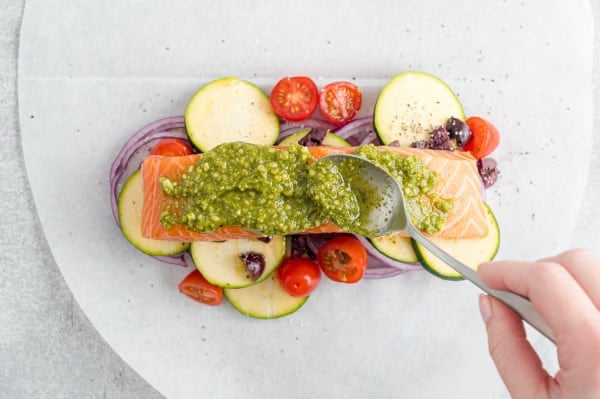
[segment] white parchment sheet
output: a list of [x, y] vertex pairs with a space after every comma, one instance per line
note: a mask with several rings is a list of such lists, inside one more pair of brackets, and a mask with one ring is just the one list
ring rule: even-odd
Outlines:
[[[488, 355], [484, 330], [477, 308], [477, 290], [465, 282], [446, 282], [420, 271], [385, 280], [372, 280], [349, 286], [325, 282], [301, 310], [287, 318], [265, 321], [242, 317], [228, 304], [215, 308], [202, 307], [178, 293], [176, 285], [190, 270], [157, 262], [131, 248], [115, 226], [110, 212], [108, 174], [111, 161], [127, 138], [143, 125], [164, 116], [181, 115], [190, 96], [206, 81], [227, 75], [251, 80], [267, 90], [283, 75], [309, 75], [321, 84], [338, 79], [354, 80], [363, 90], [365, 101], [361, 114], [370, 114], [378, 91], [390, 77], [405, 70], [423, 70], [441, 77], [457, 92], [468, 115], [481, 115], [493, 121], [503, 135], [496, 155], [502, 173], [499, 181], [487, 195], [501, 226], [502, 242], [498, 258], [538, 258], [570, 247], [588, 178], [592, 137], [592, 19], [588, 1], [553, 2], [508, 0], [483, 3], [469, 0], [455, 1], [292, 2], [246, 1], [31, 1], [27, 2], [21, 35], [19, 74], [19, 104], [23, 146], [29, 178], [44, 231], [56, 261], [81, 308], [113, 349], [151, 384], [169, 398], [215, 397], [293, 398], [499, 398], [507, 395]], [[551, 370], [554, 349], [535, 333], [531, 335]]]

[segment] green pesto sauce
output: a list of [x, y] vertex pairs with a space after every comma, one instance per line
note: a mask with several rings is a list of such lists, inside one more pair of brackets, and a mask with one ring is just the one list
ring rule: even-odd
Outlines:
[[365, 177], [361, 170], [364, 164], [353, 158], [348, 158], [341, 162], [334, 162], [328, 159], [321, 160], [314, 165], [309, 172], [308, 187], [310, 197], [317, 203], [329, 220], [346, 231], [365, 236], [370, 236], [369, 218], [370, 214], [369, 210], [378, 208], [383, 200], [373, 186]]
[[[162, 189], [172, 199], [161, 214], [161, 222], [167, 229], [176, 224], [183, 224], [187, 229], [202, 232], [211, 232], [222, 226], [242, 226], [265, 235], [288, 234], [302, 231], [330, 221], [344, 229], [358, 234], [365, 233], [361, 228], [363, 210], [379, 200], [372, 195], [365, 194], [363, 182], [360, 173], [354, 173], [351, 166], [341, 167], [330, 162], [315, 162], [307, 148], [294, 144], [285, 149], [279, 149], [237, 142], [223, 144], [205, 153], [196, 165], [176, 179], [161, 178]], [[409, 211], [416, 227], [429, 233], [435, 233], [443, 227], [447, 213], [451, 209], [452, 200], [443, 199], [432, 191], [438, 176], [415, 157], [402, 158], [395, 153], [378, 151], [374, 146], [362, 146], [354, 153], [369, 159], [390, 173], [402, 184]]]
[[[358, 147], [354, 154], [369, 160], [389, 173], [399, 184], [403, 192], [406, 208], [415, 227], [427, 233], [433, 234], [442, 230], [447, 219], [447, 215], [453, 207], [454, 200], [441, 197], [436, 191], [435, 187], [438, 180], [438, 174], [430, 169], [418, 158], [414, 156], [402, 157], [392, 151], [381, 151], [372, 145]], [[377, 200], [371, 199], [371, 204], [376, 204]]]

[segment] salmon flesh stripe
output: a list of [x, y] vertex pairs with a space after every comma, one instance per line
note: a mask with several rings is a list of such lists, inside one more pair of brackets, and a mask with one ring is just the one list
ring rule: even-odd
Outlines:
[[[487, 235], [488, 230], [482, 196], [482, 187], [475, 160], [468, 152], [434, 150], [403, 147], [391, 147], [379, 146], [379, 150], [392, 151], [404, 157], [413, 155], [419, 158], [431, 169], [439, 173], [438, 182], [435, 188], [443, 198], [454, 198], [454, 205], [448, 216], [443, 230], [434, 235], [446, 238], [475, 238]], [[258, 233], [236, 226], [222, 227], [210, 233], [205, 233], [188, 230], [182, 225], [176, 225], [168, 229], [161, 224], [160, 217], [164, 208], [169, 201], [169, 196], [163, 193], [159, 179], [162, 177], [175, 178], [188, 170], [200, 160], [200, 154], [179, 157], [149, 156], [143, 161], [142, 168], [144, 196], [142, 227], [142, 235], [147, 238], [177, 241], [218, 241], [232, 239], [260, 237]], [[315, 159], [337, 153], [348, 153], [354, 151], [356, 147], [315, 146], [317, 147], [307, 147]], [[326, 223], [300, 233], [307, 234], [343, 232], [340, 228], [332, 223]]]

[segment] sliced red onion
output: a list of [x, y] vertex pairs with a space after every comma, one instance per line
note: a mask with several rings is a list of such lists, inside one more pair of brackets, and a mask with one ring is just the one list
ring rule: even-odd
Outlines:
[[135, 153], [145, 146], [147, 148], [151, 149], [157, 141], [166, 138], [176, 138], [188, 141], [187, 133], [183, 127], [174, 128], [162, 131], [153, 131], [138, 141], [134, 143], [128, 148], [123, 153], [122, 159], [125, 163], [123, 167], [127, 166], [129, 164], [132, 157]]
[[154, 256], [148, 255], [155, 259], [164, 263], [185, 267], [195, 267], [193, 260], [189, 251], [185, 251], [179, 254], [170, 256]]
[[324, 120], [314, 118], [310, 118], [305, 120], [296, 122], [290, 121], [284, 121], [280, 123], [280, 131], [282, 132], [292, 128], [297, 128], [298, 130], [310, 128], [321, 128], [329, 130], [333, 130], [336, 126]]
[[416, 270], [401, 269], [394, 267], [388, 265], [380, 260], [369, 255], [368, 266], [365, 271], [364, 278], [373, 279], [378, 279], [394, 277], [411, 271], [419, 271], [425, 269], [414, 269]]
[[188, 263], [185, 255], [189, 255], [187, 251], [177, 255], [167, 256], [151, 256], [155, 259], [165, 263], [181, 266], [188, 266]]
[[285, 139], [286, 138], [300, 131], [304, 131], [308, 129], [312, 129], [313, 128], [299, 127], [290, 127], [280, 131], [280, 133], [279, 137], [277, 141], [278, 143]]
[[[134, 150], [139, 147], [138, 143], [147, 140], [148, 136], [156, 133], [165, 132], [173, 129], [185, 127], [184, 116], [176, 116], [174, 117], [169, 117], [160, 119], [145, 126], [129, 138], [120, 151], [112, 165], [110, 173], [112, 177], [117, 171], [117, 169], [126, 165], [131, 155], [131, 150]], [[183, 138], [187, 137], [184, 130], [183, 132]]]
[[368, 132], [365, 137], [361, 140], [359, 145], [363, 145], [372, 143], [377, 140], [377, 135], [373, 132]]
[[124, 182], [140, 165], [142, 161], [149, 153], [154, 143], [159, 140], [168, 137], [186, 139], [184, 118], [180, 116], [163, 118], [145, 126], [128, 139], [119, 152], [112, 163], [109, 176], [111, 195], [111, 206], [115, 222], [120, 226], [118, 218], [117, 201], [119, 192]]
[[365, 117], [357, 118], [333, 130], [333, 134], [334, 133], [342, 138], [346, 139], [351, 136], [355, 135], [366, 129], [372, 129], [373, 120], [372, 116], [367, 116]]
[[332, 130], [335, 126], [325, 121], [318, 119], [308, 119], [306, 120], [297, 122], [293, 122], [285, 121], [280, 124], [280, 134], [278, 139], [278, 143], [279, 142], [291, 135], [303, 130], [312, 129], [322, 129], [328, 131]]
[[[163, 118], [144, 127], [129, 138], [117, 155], [111, 166], [109, 178], [110, 186], [110, 190], [111, 207], [115, 223], [120, 227], [118, 216], [118, 195], [124, 183], [129, 176], [139, 168], [144, 158], [148, 156], [153, 146], [160, 140], [164, 138], [175, 138], [187, 140], [184, 119], [181, 115], [175, 117]], [[187, 251], [181, 254], [170, 256], [151, 256], [155, 259], [167, 263], [182, 266], [192, 266], [193, 262]]]

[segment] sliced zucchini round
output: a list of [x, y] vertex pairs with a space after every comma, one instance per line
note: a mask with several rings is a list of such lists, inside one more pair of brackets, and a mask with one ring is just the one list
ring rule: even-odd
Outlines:
[[435, 128], [445, 125], [450, 116], [464, 121], [465, 117], [462, 106], [457, 97], [447, 84], [435, 76], [422, 72], [406, 72], [395, 76], [383, 87], [376, 101], [374, 112], [374, 127], [380, 139], [384, 145], [397, 141], [402, 146], [409, 146], [416, 141], [429, 139], [429, 135]]
[[418, 262], [417, 256], [412, 246], [411, 239], [410, 237], [397, 234], [390, 234], [385, 236], [370, 238], [369, 240], [378, 251], [391, 258], [401, 262], [412, 263]]
[[[258, 283], [266, 279], [280, 264], [285, 254], [285, 236], [273, 236], [268, 243], [257, 239], [236, 239], [217, 242], [210, 242], [196, 241], [191, 244], [191, 256], [197, 268], [207, 281], [217, 286], [229, 288], [242, 288]], [[262, 274], [254, 281], [240, 257], [242, 253], [252, 253], [262, 255], [264, 262], [264, 269]]]
[[[351, 146], [346, 140], [339, 136], [333, 133], [327, 132], [322, 144], [328, 146]], [[301, 130], [283, 139], [278, 145], [287, 146], [299, 142], [305, 135], [309, 133], [311, 129], [304, 129], [306, 130]]]
[[[432, 242], [451, 255], [476, 271], [479, 264], [493, 259], [498, 251], [500, 240], [500, 232], [498, 224], [493, 213], [487, 204], [484, 204], [487, 218], [488, 233], [485, 237], [465, 239], [452, 239], [436, 237], [430, 238]], [[463, 280], [464, 278], [457, 272], [426, 249], [413, 239], [412, 244], [419, 260], [425, 269], [438, 277], [449, 280]]]
[[225, 296], [234, 307], [241, 313], [251, 317], [263, 319], [270, 319], [282, 317], [290, 314], [296, 311], [307, 301], [308, 297], [294, 297], [288, 294], [281, 286], [276, 276], [276, 273], [272, 273], [270, 277], [260, 283], [245, 288], [235, 289], [225, 288], [223, 291]]
[[195, 93], [187, 105], [184, 115], [186, 129], [191, 142], [201, 151], [205, 152], [222, 143], [240, 141], [249, 143], [269, 146], [275, 143], [279, 135], [279, 121], [273, 110], [268, 97], [260, 88], [249, 82], [235, 78], [228, 77], [215, 80], [206, 84]]
[[131, 175], [125, 183], [118, 197], [118, 216], [122, 232], [126, 239], [139, 250], [149, 255], [158, 256], [163, 256], [174, 255], [185, 251], [189, 247], [189, 243], [151, 239], [143, 237], [141, 233], [143, 201], [143, 179], [140, 169]]

